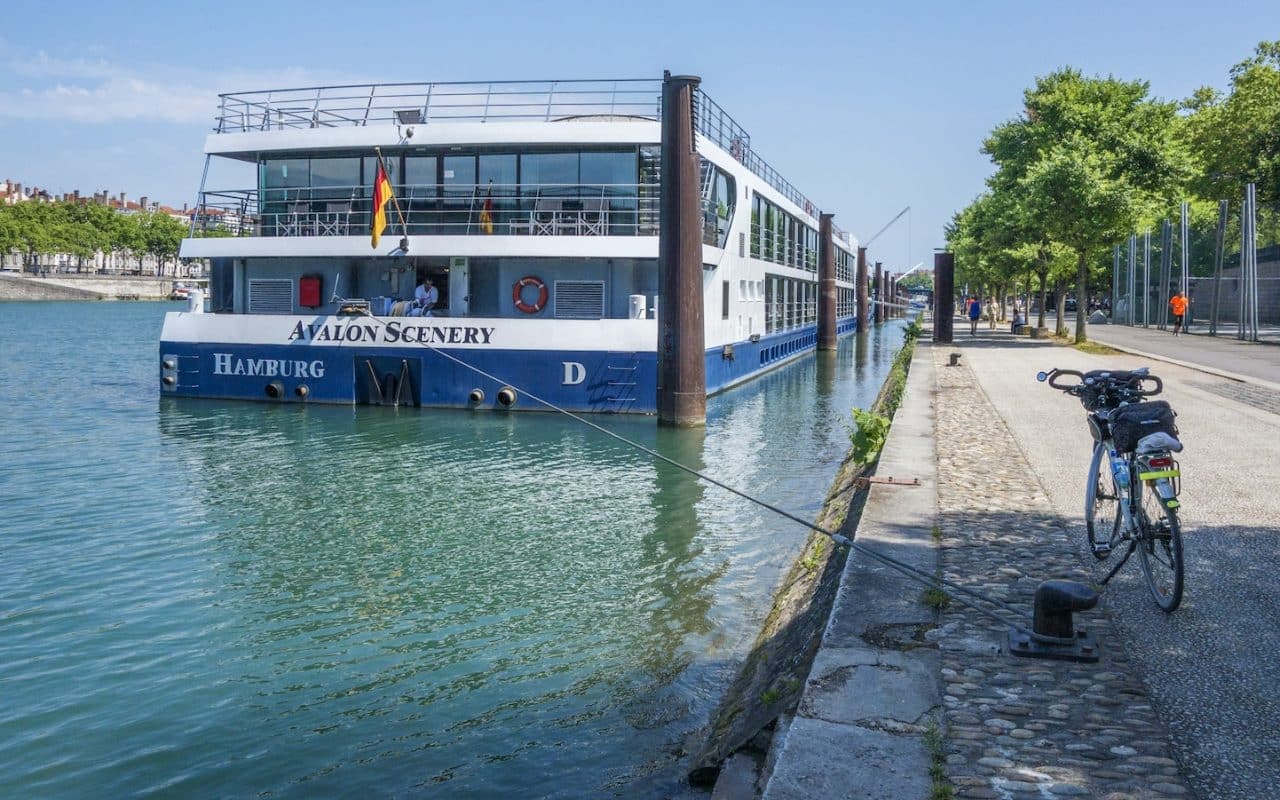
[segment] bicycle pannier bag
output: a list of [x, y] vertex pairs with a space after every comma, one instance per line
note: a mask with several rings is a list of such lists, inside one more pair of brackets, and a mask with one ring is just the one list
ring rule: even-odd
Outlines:
[[1123, 406], [1112, 412], [1110, 419], [1110, 426], [1112, 437], [1118, 452], [1129, 452], [1135, 449], [1140, 439], [1154, 433], [1163, 432], [1175, 437], [1179, 434], [1174, 420], [1176, 415], [1167, 401], [1151, 401]]

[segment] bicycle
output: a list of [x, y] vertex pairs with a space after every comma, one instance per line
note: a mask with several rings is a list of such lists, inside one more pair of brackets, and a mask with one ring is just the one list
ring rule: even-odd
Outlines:
[[[1057, 369], [1037, 373], [1037, 380], [1079, 399], [1088, 413], [1088, 424], [1095, 444], [1087, 478], [1085, 508], [1086, 532], [1091, 552], [1101, 562], [1127, 542], [1129, 548], [1102, 581], [1105, 586], [1137, 550], [1147, 585], [1157, 605], [1168, 614], [1177, 609], [1182, 599], [1184, 586], [1183, 548], [1179, 518], [1180, 468], [1172, 453], [1182, 452], [1172, 409], [1166, 401], [1146, 401], [1164, 390], [1162, 381], [1146, 368], [1130, 371], [1098, 370], [1087, 372]], [[1079, 382], [1063, 383], [1062, 377], [1076, 377]]]

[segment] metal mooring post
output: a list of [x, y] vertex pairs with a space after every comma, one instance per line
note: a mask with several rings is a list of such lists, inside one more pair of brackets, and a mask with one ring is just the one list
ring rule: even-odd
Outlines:
[[859, 334], [865, 334], [869, 322], [868, 318], [870, 310], [869, 301], [868, 271], [866, 255], [866, 247], [859, 246], [857, 251], [856, 296], [858, 325], [857, 329]]
[[1098, 593], [1090, 587], [1074, 581], [1051, 580], [1041, 583], [1035, 592], [1033, 626], [1030, 632], [1017, 629], [1010, 629], [1008, 641], [1009, 651], [1013, 656], [1083, 662], [1097, 662], [1101, 656], [1097, 641], [1082, 628], [1077, 629], [1074, 623], [1073, 612], [1094, 608], [1100, 599]]
[[836, 317], [837, 309], [836, 298], [837, 294], [833, 234], [833, 215], [828, 213], [820, 213], [819, 252], [819, 272], [818, 333], [817, 349], [822, 350], [834, 350], [838, 348]]
[[933, 341], [937, 343], [953, 343], [954, 254], [950, 252], [937, 252], [934, 257], [934, 326]]
[[702, 273], [702, 239], [699, 186], [699, 166], [694, 135], [696, 91], [701, 79], [695, 76], [673, 76], [665, 72], [662, 97], [659, 259], [659, 321], [657, 402], [659, 423], [680, 426], [705, 425], [706, 399]]

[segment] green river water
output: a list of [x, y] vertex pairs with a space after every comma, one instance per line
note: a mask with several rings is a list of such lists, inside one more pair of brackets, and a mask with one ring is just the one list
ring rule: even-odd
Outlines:
[[[0, 797], [602, 797], [690, 797], [679, 752], [715, 706], [769, 608], [772, 590], [804, 542], [805, 530], [564, 417], [551, 414], [408, 410], [172, 400], [157, 397], [157, 341], [166, 303], [0, 303]], [[710, 401], [705, 432], [659, 428], [653, 418], [592, 417], [610, 429], [805, 517], [814, 517], [848, 443], [849, 408], [870, 404], [902, 339], [900, 322], [872, 331], [861, 347], [848, 337], [837, 354], [812, 355]]]

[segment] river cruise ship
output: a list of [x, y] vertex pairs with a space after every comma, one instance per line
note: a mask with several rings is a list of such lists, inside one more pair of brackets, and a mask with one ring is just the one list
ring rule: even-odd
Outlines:
[[[182, 257], [207, 259], [211, 266], [207, 306], [166, 314], [159, 349], [161, 394], [174, 396], [463, 408], [546, 409], [531, 396], [579, 412], [653, 413], [656, 408], [661, 94], [662, 80], [385, 84], [258, 91], [221, 95], [215, 127], [205, 142], [206, 163], [232, 159], [253, 186], [202, 189]], [[706, 390], [718, 393], [814, 350], [817, 342], [819, 209], [757, 155], [747, 134], [700, 89], [695, 92], [694, 126], [700, 163]], [[834, 230], [838, 335], [854, 331], [856, 241]], [[384, 174], [394, 199], [376, 204], [379, 176]], [[387, 223], [375, 245], [371, 232], [380, 207]]]

